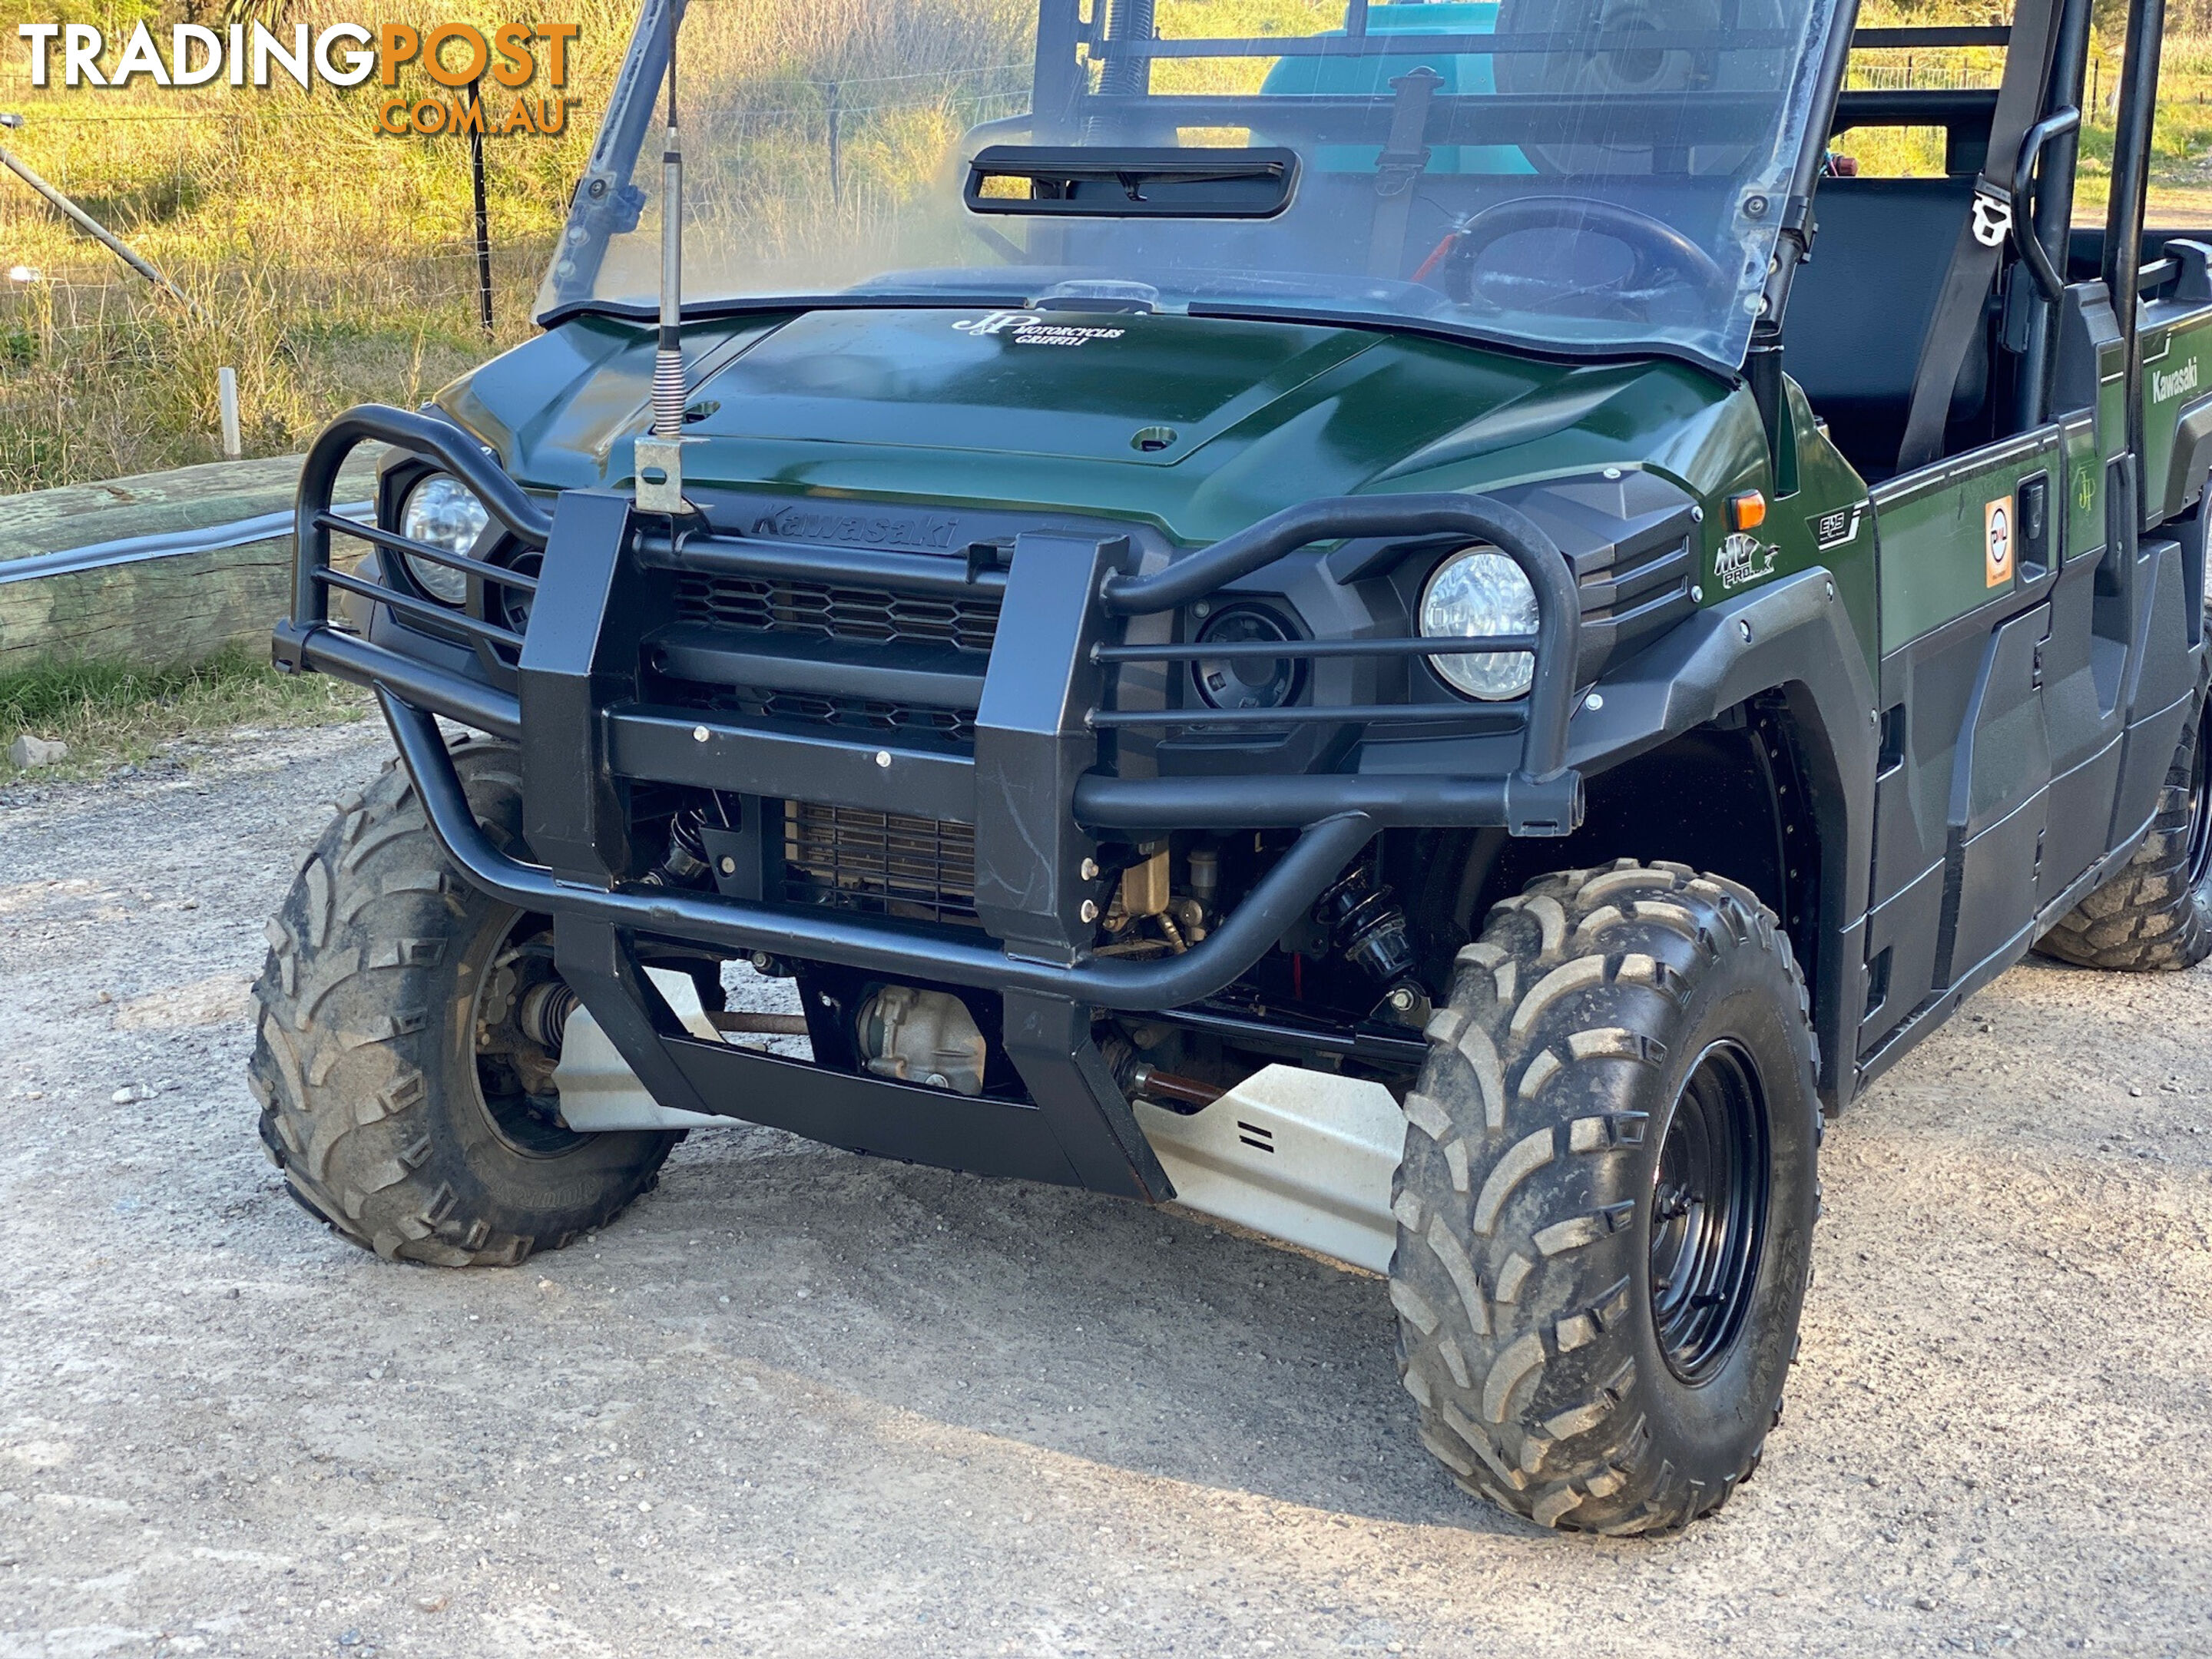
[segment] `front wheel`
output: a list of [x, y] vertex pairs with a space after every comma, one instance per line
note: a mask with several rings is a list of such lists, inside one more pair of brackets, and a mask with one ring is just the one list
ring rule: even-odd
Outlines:
[[[447, 862], [404, 772], [392, 765], [364, 797], [347, 801], [314, 848], [270, 930], [270, 951], [255, 988], [262, 1015], [249, 1079], [261, 1106], [260, 1136], [297, 1201], [344, 1237], [385, 1256], [446, 1265], [511, 1265], [606, 1221], [652, 1184], [678, 1133], [574, 1133], [561, 1121], [553, 1074], [562, 1025], [575, 1000], [554, 971], [550, 920], [519, 912], [470, 889]], [[495, 841], [520, 850], [520, 788], [516, 754], [508, 744], [476, 741], [453, 756], [472, 808]]]
[[1818, 1199], [1816, 1050], [1803, 979], [1774, 917], [1741, 885], [1680, 866], [1622, 862], [1609, 869], [1548, 875], [1492, 910], [1480, 939], [1460, 952], [1449, 1003], [1430, 1024], [1431, 1054], [1407, 1107], [1410, 1129], [1394, 1196], [1399, 1230], [1390, 1292], [1400, 1317], [1401, 1375], [1421, 1409], [1423, 1440], [1468, 1489], [1542, 1525], [1611, 1534], [1666, 1531], [1717, 1509], [1755, 1468], [1793, 1358]]

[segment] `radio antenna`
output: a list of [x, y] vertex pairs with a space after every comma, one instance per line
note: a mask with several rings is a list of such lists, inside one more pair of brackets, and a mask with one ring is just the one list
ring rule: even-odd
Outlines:
[[652, 432], [635, 444], [636, 499], [641, 510], [684, 514], [692, 510], [683, 496], [682, 464], [685, 398], [682, 350], [681, 282], [683, 199], [682, 164], [678, 97], [677, 45], [682, 0], [666, 0], [664, 12], [666, 33], [666, 116], [661, 199], [661, 259], [659, 327], [651, 396]]
[[653, 395], [655, 434], [670, 440], [682, 435], [684, 392], [681, 353], [681, 279], [683, 193], [676, 46], [678, 7], [672, 3], [667, 7], [666, 121], [663, 159], [662, 222], [659, 337]]

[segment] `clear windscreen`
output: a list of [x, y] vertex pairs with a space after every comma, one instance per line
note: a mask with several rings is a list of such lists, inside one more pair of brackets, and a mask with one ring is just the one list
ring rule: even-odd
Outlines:
[[[1045, 0], [1042, 10], [1005, 0], [689, 0], [677, 48], [684, 160], [684, 286], [686, 303], [771, 296], [970, 297], [984, 304], [1119, 295], [1206, 313], [1389, 319], [1575, 354], [1659, 349], [1731, 368], [1741, 362], [1807, 129], [1835, 0], [1444, 0], [1341, 5], [1292, 0]], [[651, 305], [659, 288], [663, 0], [649, 0], [566, 234], [540, 295], [541, 313], [586, 302]], [[1192, 149], [1291, 154], [1289, 200], [1269, 217], [1189, 216], [1116, 211], [1110, 190], [1087, 191], [1085, 212], [1032, 211], [994, 179], [974, 210], [963, 199], [974, 157], [1042, 146], [1092, 153], [1109, 174], [1116, 158]], [[1130, 200], [1166, 193], [1133, 175], [1122, 182]]]

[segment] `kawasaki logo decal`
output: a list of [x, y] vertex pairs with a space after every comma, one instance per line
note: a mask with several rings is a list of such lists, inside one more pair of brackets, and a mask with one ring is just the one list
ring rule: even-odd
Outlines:
[[2198, 363], [2193, 359], [2183, 366], [2170, 372], [2153, 371], [2150, 378], [2154, 402], [2164, 403], [2184, 392], [2194, 391], [2198, 384]]
[[953, 547], [959, 526], [958, 519], [935, 515], [915, 516], [799, 508], [792, 508], [757, 519], [752, 534], [817, 544], [848, 544], [875, 548], [906, 548], [946, 550]]

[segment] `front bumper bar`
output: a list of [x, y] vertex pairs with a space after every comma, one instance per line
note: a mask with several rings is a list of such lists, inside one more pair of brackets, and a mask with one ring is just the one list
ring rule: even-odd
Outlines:
[[[560, 970], [654, 1096], [668, 1106], [775, 1124], [856, 1150], [1156, 1200], [1173, 1192], [1093, 1041], [1094, 1010], [1158, 1011], [1203, 1002], [1249, 971], [1383, 828], [1500, 826], [1517, 834], [1565, 835], [1581, 822], [1581, 779], [1564, 763], [1579, 643], [1578, 593], [1568, 562], [1544, 532], [1510, 507], [1482, 499], [1431, 495], [1311, 502], [1144, 575], [1122, 535], [1020, 533], [1004, 570], [944, 557], [800, 546], [641, 520], [625, 495], [568, 491], [550, 514], [520, 491], [477, 441], [441, 419], [369, 408], [341, 417], [316, 441], [303, 471], [294, 615], [276, 630], [276, 660], [373, 686], [432, 831], [465, 881], [506, 904], [553, 917]], [[1292, 707], [1279, 720], [1371, 729], [1460, 714], [1521, 732], [1519, 763], [1498, 775], [1310, 774], [1280, 776], [1120, 775], [1115, 731], [1235, 726], [1243, 711], [1116, 705], [1121, 666], [1188, 662], [1192, 647], [1133, 642], [1123, 619], [1175, 611], [1320, 540], [1447, 537], [1486, 540], [1516, 561], [1539, 598], [1538, 632], [1488, 644], [1534, 653], [1534, 686], [1520, 705]], [[910, 582], [936, 592], [989, 588], [1000, 608], [969, 755], [787, 730], [647, 701], [641, 659], [687, 571], [799, 580]], [[631, 785], [684, 787], [927, 817], [974, 826], [978, 933], [956, 938], [830, 909], [673, 890], [637, 881], [629, 808]], [[829, 964], [908, 982], [988, 988], [1001, 998], [1003, 1040], [1028, 1098], [975, 1100], [696, 1040], [684, 1032], [641, 969], [658, 941]], [[1299, 836], [1206, 938], [1184, 953], [1147, 962], [1093, 955], [1098, 841], [1176, 830], [1297, 830]], [[434, 459], [476, 491], [513, 544], [541, 555], [535, 576], [337, 518], [327, 498], [347, 453], [374, 439]], [[494, 845], [475, 817], [436, 716], [514, 739], [521, 754], [526, 862]], [[524, 634], [331, 566], [333, 534], [463, 570], [477, 591], [529, 597]], [[1465, 650], [1463, 641], [1333, 638], [1263, 647], [1282, 657], [1441, 655]], [[331, 625], [331, 591], [382, 603], [392, 621], [449, 642], [420, 651], [393, 630], [368, 639]]]
[[1066, 966], [1012, 957], [994, 947], [912, 935], [836, 915], [665, 890], [609, 890], [563, 883], [544, 867], [522, 863], [495, 848], [473, 815], [435, 720], [380, 684], [379, 699], [434, 833], [455, 866], [480, 890], [524, 910], [579, 916], [641, 933], [745, 952], [753, 951], [933, 981], [1003, 990], [1026, 990], [1119, 1011], [1158, 1010], [1205, 1000], [1249, 971], [1381, 827], [1364, 811], [1341, 812], [1313, 824], [1209, 938], [1183, 954], [1145, 963], [1096, 959]]

